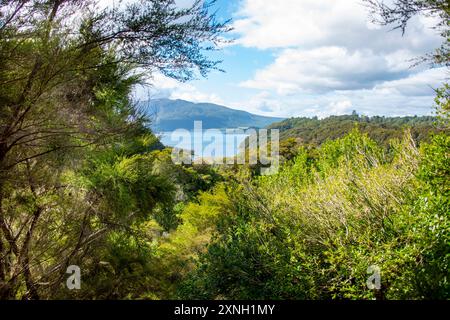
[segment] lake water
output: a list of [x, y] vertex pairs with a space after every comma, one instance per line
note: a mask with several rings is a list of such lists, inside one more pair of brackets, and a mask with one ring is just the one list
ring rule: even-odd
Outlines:
[[167, 146], [182, 149], [194, 151], [194, 158], [203, 155], [205, 157], [233, 157], [239, 153], [239, 147], [249, 135], [240, 131], [228, 131], [217, 129], [208, 129], [210, 130], [196, 131], [181, 130], [157, 133], [162, 143]]

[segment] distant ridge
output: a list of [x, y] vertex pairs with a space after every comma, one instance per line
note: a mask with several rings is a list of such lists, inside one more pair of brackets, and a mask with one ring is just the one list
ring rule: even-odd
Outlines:
[[283, 118], [261, 116], [215, 104], [209, 103], [195, 103], [183, 100], [157, 99], [142, 103], [147, 113], [153, 121], [151, 128], [157, 132], [168, 131], [172, 131], [178, 129], [185, 129], [189, 130], [193, 129], [194, 121], [202, 120], [204, 129], [209, 129], [216, 128], [220, 129], [225, 128], [235, 128], [244, 127], [263, 128], [275, 122], [283, 121]]

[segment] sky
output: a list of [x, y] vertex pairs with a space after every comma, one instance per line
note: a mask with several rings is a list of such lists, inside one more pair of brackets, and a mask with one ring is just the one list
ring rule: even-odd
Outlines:
[[430, 52], [441, 45], [441, 40], [436, 30], [431, 28], [435, 22], [432, 18], [418, 17], [412, 19], [405, 35], [391, 27], [382, 27], [370, 23], [367, 9], [360, 0], [219, 0], [215, 6], [219, 20], [232, 19], [233, 32], [226, 36], [234, 39], [233, 43], [214, 53], [213, 57], [223, 61], [220, 67], [226, 72], [212, 71], [206, 79], [200, 78], [183, 84], [158, 74], [153, 75], [151, 97], [189, 100], [195, 102], [211, 102], [261, 115], [285, 117], [305, 116], [309, 117], [348, 114], [355, 110], [360, 114], [393, 116], [412, 115], [427, 115], [433, 113], [434, 90], [450, 75], [447, 68], [432, 68], [426, 64], [412, 68], [411, 60]]

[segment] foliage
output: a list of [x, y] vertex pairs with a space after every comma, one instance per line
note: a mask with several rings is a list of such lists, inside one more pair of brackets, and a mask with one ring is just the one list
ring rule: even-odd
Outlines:
[[[154, 239], [177, 225], [177, 176], [160, 143], [147, 127], [149, 121], [131, 97], [135, 86], [157, 71], [183, 82], [217, 67], [219, 62], [209, 59], [205, 53], [217, 47], [228, 28], [225, 23], [218, 23], [210, 12], [212, 2], [197, 1], [187, 8], [179, 9], [174, 0], [129, 2], [99, 9], [99, 1], [59, 0], [0, 1], [0, 299], [27, 299], [76, 297], [81, 298], [133, 297], [137, 285], [148, 271], [153, 253]], [[66, 269], [71, 264], [79, 265], [86, 277], [81, 292], [71, 292], [65, 287]], [[197, 190], [210, 187], [214, 181], [189, 191], [192, 198]], [[143, 282], [141, 291], [148, 290], [147, 283]]]
[[372, 21], [378, 24], [385, 25], [393, 25], [395, 29], [401, 29], [404, 35], [408, 24], [412, 17], [418, 15], [422, 15], [428, 17], [432, 17], [436, 23], [433, 28], [438, 30], [443, 40], [442, 45], [433, 52], [420, 59], [423, 61], [430, 61], [435, 64], [447, 66], [450, 66], [450, 45], [449, 41], [450, 37], [450, 3], [446, 0], [397, 0], [387, 3], [382, 0], [364, 0], [370, 10], [372, 17]]
[[[397, 118], [344, 116], [322, 119], [293, 118], [271, 126], [282, 129], [281, 151], [284, 161], [278, 173], [271, 176], [259, 176], [251, 166], [176, 165], [171, 161], [171, 149], [165, 149], [148, 127], [149, 121], [131, 97], [134, 87], [157, 70], [182, 82], [218, 67], [218, 62], [209, 60], [205, 52], [215, 49], [229, 28], [209, 13], [213, 2], [196, 1], [190, 8], [178, 9], [174, 0], [131, 1], [115, 7], [94, 11], [97, 1], [56, 0], [0, 1], [0, 299], [156, 299], [171, 298], [260, 299], [449, 299], [449, 258], [450, 260], [449, 187], [448, 85], [437, 91], [436, 103], [440, 122], [435, 129], [433, 117], [413, 117]], [[427, 5], [436, 4], [438, 17], [448, 17], [448, 8], [438, 1], [396, 2], [400, 9], [427, 10]], [[71, 264], [81, 267], [81, 290], [68, 290], [66, 270]], [[366, 285], [368, 267], [374, 265], [381, 269], [381, 289], [369, 290]], [[386, 11], [386, 17], [402, 21], [402, 12]]]
[[415, 117], [391, 117], [377, 116], [369, 117], [352, 114], [354, 115], [332, 116], [324, 119], [310, 118], [292, 118], [270, 125], [269, 128], [280, 130], [280, 139], [282, 142], [288, 139], [295, 139], [297, 145], [306, 145], [319, 146], [327, 140], [334, 140], [342, 137], [352, 131], [356, 126], [360, 131], [368, 134], [370, 138], [385, 147], [389, 147], [389, 141], [396, 138], [401, 139], [404, 129], [409, 128], [414, 139], [418, 143], [425, 141], [429, 141], [430, 134], [440, 132], [442, 129], [435, 127], [436, 118], [429, 116]]
[[[448, 233], [448, 137], [444, 135], [435, 137], [430, 145], [424, 145], [420, 153], [407, 133], [401, 142], [394, 143], [395, 155], [388, 163], [377, 145], [366, 136], [354, 131], [346, 137], [329, 142], [318, 151], [318, 158], [311, 163], [304, 149], [292, 163], [288, 163], [277, 175], [233, 185], [229, 195], [232, 211], [222, 215], [216, 236], [201, 260], [198, 269], [180, 287], [180, 295], [188, 298], [263, 299], [320, 299], [339, 298], [362, 299], [399, 299], [448, 298], [448, 256], [449, 250]], [[380, 266], [382, 289], [373, 291], [366, 288], [367, 268], [372, 265]], [[428, 192], [438, 193], [431, 197]]]

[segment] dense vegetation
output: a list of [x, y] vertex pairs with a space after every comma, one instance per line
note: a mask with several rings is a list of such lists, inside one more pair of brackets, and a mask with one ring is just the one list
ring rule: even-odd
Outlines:
[[[187, 80], [196, 73], [204, 74], [217, 64], [205, 56], [204, 51], [215, 47], [228, 27], [215, 21], [201, 0], [188, 9], [176, 9], [174, 0], [150, 0], [111, 9], [97, 10], [94, 1], [64, 0], [0, 1], [0, 299], [153, 299], [176, 298], [247, 299], [324, 299], [339, 298], [362, 299], [449, 299], [450, 246], [449, 201], [450, 139], [448, 133], [449, 91], [448, 85], [437, 91], [436, 103], [440, 118], [362, 119], [356, 115], [319, 120], [293, 119], [286, 121], [286, 137], [300, 137], [304, 140], [283, 140], [282, 145], [284, 160], [278, 174], [260, 177], [254, 168], [242, 166], [176, 165], [171, 161], [171, 150], [163, 147], [148, 127], [148, 121], [131, 98], [133, 88], [144, 80], [144, 74], [157, 70], [180, 80]], [[72, 264], [81, 268], [81, 289], [72, 291], [66, 287], [67, 269]], [[374, 265], [381, 271], [381, 289], [367, 289], [368, 269]], [[304, 136], [302, 126], [312, 130], [313, 136]]]
[[179, 9], [173, 0], [152, 0], [135, 2], [99, 9], [97, 1], [64, 0], [0, 1], [0, 298], [16, 298], [29, 299], [66, 297], [70, 294], [65, 286], [66, 270], [69, 265], [79, 265], [83, 273], [83, 290], [78, 297], [126, 297], [129, 292], [145, 292], [137, 288], [142, 281], [133, 274], [134, 268], [140, 268], [144, 277], [146, 269], [139, 264], [150, 257], [150, 249], [140, 244], [150, 240], [161, 226], [168, 228], [176, 220], [174, 202], [181, 190], [171, 177], [178, 171], [187, 196], [211, 182], [196, 182], [203, 173], [170, 167], [172, 162], [148, 127], [147, 121], [131, 98], [136, 85], [145, 83], [146, 76], [157, 70], [167, 76], [184, 81], [215, 68], [218, 62], [208, 59], [204, 52], [212, 50], [222, 41], [221, 34], [229, 29], [225, 24], [216, 22], [208, 4], [198, 1], [191, 7]]
[[283, 118], [268, 117], [252, 114], [244, 111], [232, 109], [212, 103], [194, 103], [182, 100], [155, 99], [142, 104], [147, 106], [147, 115], [154, 120], [151, 125], [154, 130], [158, 132], [171, 131], [179, 129], [193, 130], [194, 126], [194, 121], [203, 121], [202, 125], [204, 129], [231, 128], [250, 127], [263, 128], [276, 121], [281, 121]]

